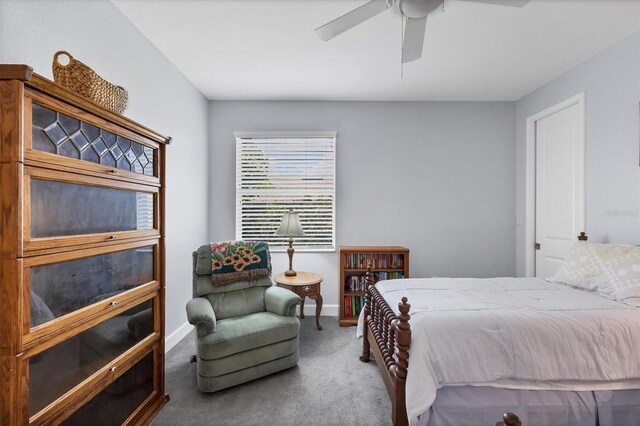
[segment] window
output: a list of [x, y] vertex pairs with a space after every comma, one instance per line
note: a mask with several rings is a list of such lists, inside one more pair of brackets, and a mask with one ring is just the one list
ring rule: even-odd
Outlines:
[[291, 209], [299, 213], [300, 221], [306, 236], [294, 238], [296, 250], [318, 251], [335, 249], [335, 132], [317, 133], [262, 134], [248, 133], [236, 133], [236, 239], [267, 241], [276, 251], [288, 246], [288, 238], [274, 235], [280, 223], [284, 212]]

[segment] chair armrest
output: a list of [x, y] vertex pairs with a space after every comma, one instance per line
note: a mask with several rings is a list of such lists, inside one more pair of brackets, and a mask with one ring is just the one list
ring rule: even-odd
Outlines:
[[267, 311], [284, 316], [296, 316], [296, 305], [300, 304], [301, 299], [298, 295], [287, 289], [275, 286], [271, 286], [266, 289], [265, 294], [265, 303]]
[[189, 323], [196, 326], [198, 336], [202, 337], [212, 333], [215, 331], [216, 323], [216, 317], [211, 303], [206, 298], [198, 297], [190, 300], [186, 306], [186, 310]]

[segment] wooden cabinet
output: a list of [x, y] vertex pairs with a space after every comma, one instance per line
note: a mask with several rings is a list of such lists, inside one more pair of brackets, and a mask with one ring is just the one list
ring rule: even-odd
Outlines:
[[0, 416], [3, 424], [147, 424], [169, 398], [164, 392], [164, 149], [170, 139], [74, 94], [37, 75], [24, 65], [0, 65], [0, 301]]
[[375, 281], [387, 279], [409, 278], [409, 249], [398, 246], [345, 246], [339, 248], [340, 266], [340, 299], [339, 322], [340, 326], [348, 326], [357, 324], [359, 314], [364, 305], [364, 298], [366, 293], [365, 282], [365, 275], [370, 264]]

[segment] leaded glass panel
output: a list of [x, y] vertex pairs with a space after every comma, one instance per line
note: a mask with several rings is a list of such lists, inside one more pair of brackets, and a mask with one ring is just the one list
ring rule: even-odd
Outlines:
[[139, 143], [47, 108], [33, 102], [32, 111], [32, 146], [34, 150], [41, 151], [112, 167], [150, 176], [155, 176], [153, 149]]

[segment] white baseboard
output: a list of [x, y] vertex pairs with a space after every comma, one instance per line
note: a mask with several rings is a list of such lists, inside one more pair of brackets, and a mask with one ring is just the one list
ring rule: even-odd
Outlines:
[[165, 337], [165, 354], [171, 349], [178, 343], [186, 336], [190, 333], [193, 328], [193, 326], [187, 322], [185, 322], [174, 331], [170, 334]]
[[[338, 317], [338, 312], [339, 306], [336, 304], [323, 304], [321, 314], [321, 316], [331, 316]], [[315, 316], [315, 304], [305, 303], [305, 316]]]

